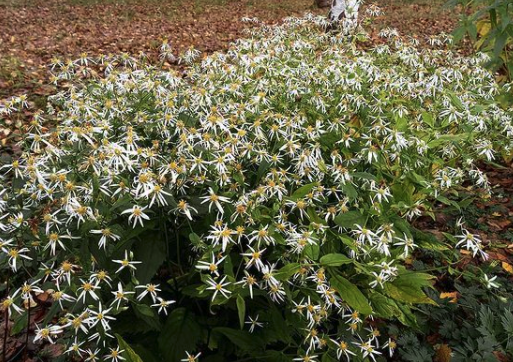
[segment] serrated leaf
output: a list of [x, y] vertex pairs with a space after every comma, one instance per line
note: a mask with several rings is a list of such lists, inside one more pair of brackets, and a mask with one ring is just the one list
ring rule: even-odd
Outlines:
[[338, 360], [334, 358], [328, 353], [324, 353], [323, 358], [322, 356], [321, 362], [337, 362]]
[[21, 315], [17, 315], [15, 319], [14, 318], [14, 323], [10, 329], [9, 334], [11, 336], [13, 336], [21, 332], [27, 325], [27, 312], [23, 312]]
[[310, 193], [312, 189], [316, 186], [316, 183], [311, 183], [301, 187], [294, 192], [292, 193], [291, 198], [295, 200], [297, 200], [303, 198], [309, 193]]
[[501, 323], [504, 330], [508, 335], [512, 336], [513, 334], [513, 313], [510, 311], [505, 309], [503, 317], [501, 320]]
[[227, 255], [225, 259], [223, 269], [225, 274], [231, 277], [235, 277], [234, 276], [233, 268], [234, 268], [232, 260], [230, 255]]
[[397, 316], [397, 317], [401, 323], [407, 326], [417, 329], [419, 329], [419, 324], [418, 326], [417, 320], [414, 313], [412, 313], [411, 308], [407, 305], [401, 304], [403, 305], [399, 304], [397, 305], [401, 312], [401, 314]]
[[192, 351], [196, 349], [196, 345], [201, 338], [201, 327], [196, 321], [193, 314], [184, 308], [177, 308], [171, 312], [162, 330], [158, 339], [159, 348], [164, 361], [173, 362], [177, 362], [186, 356], [185, 351]]
[[304, 249], [304, 255], [311, 259], [312, 260], [318, 260], [320, 251], [320, 249], [319, 245], [315, 244], [308, 244]]
[[165, 240], [158, 237], [158, 234], [147, 233], [143, 239], [135, 243], [134, 254], [136, 260], [141, 261], [141, 264], [137, 265], [136, 276], [140, 283], [143, 284], [149, 283], [155, 275], [158, 269], [162, 264], [166, 257], [166, 249]]
[[366, 219], [359, 211], [347, 211], [349, 212], [339, 214], [339, 215], [335, 217], [335, 223], [341, 227], [352, 228], [356, 225], [364, 226]]
[[131, 347], [119, 334], [115, 334], [115, 336], [118, 342], [119, 346], [121, 350], [124, 350], [123, 355], [124, 356], [126, 361], [129, 362], [143, 362], [143, 361], [139, 356]]
[[467, 134], [444, 134], [446, 135], [441, 135], [436, 138], [428, 143], [428, 147], [430, 148], [434, 148], [447, 143], [452, 142], [458, 142], [464, 140], [465, 140], [470, 136]]
[[292, 342], [292, 337], [291, 332], [288, 327], [287, 323], [282, 314], [282, 311], [277, 308], [274, 304], [270, 310], [269, 318], [270, 317], [269, 325], [273, 332], [280, 342], [288, 343]]
[[367, 299], [363, 294], [358, 288], [358, 287], [340, 275], [339, 276], [333, 268], [329, 268], [331, 276], [330, 283], [331, 285], [349, 306], [361, 313], [366, 314], [372, 314], [372, 309]]
[[373, 181], [377, 181], [377, 180], [376, 176], [366, 172], [354, 172], [354, 173], [349, 174], [355, 178], [368, 180]]
[[435, 124], [434, 117], [433, 119], [433, 115], [427, 112], [422, 112], [422, 114], [421, 114], [423, 122], [430, 126], [432, 128], [434, 128]]
[[281, 281], [289, 279], [290, 277], [299, 271], [301, 267], [299, 263], [289, 263], [274, 273], [274, 276], [276, 279]]
[[383, 295], [379, 293], [371, 293], [369, 297], [373, 311], [377, 316], [384, 318], [391, 318], [402, 314], [393, 301]]
[[154, 330], [159, 331], [161, 330], [161, 324], [157, 314], [154, 309], [149, 306], [145, 304], [134, 303], [132, 304], [136, 317], [141, 320]]
[[344, 185], [340, 185], [340, 188], [343, 193], [349, 197], [349, 198], [354, 199], [358, 198], [358, 192], [357, 190], [352, 184], [348, 183]]
[[420, 304], [424, 303], [437, 305], [434, 301], [426, 295], [422, 289], [424, 287], [432, 287], [431, 279], [434, 277], [425, 273], [406, 272], [406, 273], [400, 275], [391, 282], [386, 283], [384, 289], [387, 295], [397, 301], [408, 303]]
[[189, 235], [189, 239], [193, 245], [200, 245], [201, 243], [202, 242], [200, 236], [195, 233], [190, 233]]
[[258, 183], [262, 178], [263, 176], [270, 167], [271, 165], [270, 163], [264, 160], [265, 161], [261, 162], [257, 171], [257, 175], [256, 180]]
[[236, 346], [244, 351], [252, 351], [263, 347], [263, 343], [260, 338], [247, 332], [225, 327], [217, 327], [213, 329], [213, 332], [219, 333], [225, 336]]

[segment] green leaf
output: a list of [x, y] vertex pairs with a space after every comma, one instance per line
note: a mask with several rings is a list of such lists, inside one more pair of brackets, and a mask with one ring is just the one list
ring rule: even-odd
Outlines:
[[464, 26], [460, 25], [453, 31], [452, 36], [453, 34], [455, 44], [459, 43], [463, 38], [467, 32], [467, 30]]
[[311, 243], [304, 248], [304, 255], [306, 256], [312, 260], [318, 260], [320, 251], [320, 249], [319, 245], [315, 244], [311, 245]]
[[393, 301], [383, 295], [379, 293], [375, 292], [370, 294], [369, 298], [374, 312], [376, 316], [383, 318], [391, 318], [398, 315], [398, 310]]
[[155, 220], [151, 220], [146, 222], [144, 227], [138, 226], [132, 229], [129, 229], [126, 233], [122, 235], [121, 240], [115, 245], [114, 249], [111, 254], [111, 256], [116, 256], [114, 255], [122, 256], [124, 251], [130, 249], [132, 244], [137, 240], [134, 239], [138, 238], [140, 234], [146, 233], [155, 228], [156, 222]]
[[338, 360], [334, 358], [328, 353], [324, 353], [324, 355], [322, 357], [321, 362], [337, 362]]
[[392, 194], [395, 202], [399, 202], [402, 201], [409, 205], [413, 203], [413, 196], [415, 192], [415, 186], [407, 180], [405, 182], [399, 183], [394, 184], [391, 188]]
[[408, 176], [410, 177], [408, 178], [417, 184], [418, 184], [425, 187], [429, 182], [424, 177], [420, 175], [415, 172], [411, 172]]
[[46, 312], [45, 318], [42, 323], [42, 325], [47, 325], [55, 316], [60, 310], [60, 308], [59, 303], [53, 303], [49, 310], [47, 311]]
[[93, 194], [93, 200], [97, 200], [100, 192], [100, 185], [98, 176], [95, 173], [92, 178]]
[[316, 208], [310, 207], [307, 210], [307, 214], [310, 220], [316, 223], [321, 224], [326, 224], [324, 220], [319, 217], [319, 215], [315, 209]]
[[422, 114], [421, 114], [423, 122], [430, 126], [432, 128], [434, 128], [435, 124], [434, 117], [433, 119], [433, 115], [427, 112], [422, 112]]
[[157, 314], [154, 309], [149, 306], [145, 304], [141, 304], [133, 302], [132, 304], [136, 317], [146, 323], [152, 329], [157, 331], [161, 331], [161, 324]]
[[327, 149], [331, 150], [336, 143], [340, 140], [340, 135], [336, 132], [326, 132], [319, 140], [322, 146], [323, 146]]
[[465, 106], [457, 95], [451, 92], [447, 92], [449, 97], [454, 105], [460, 110], [462, 111], [465, 110]]
[[14, 323], [10, 330], [9, 336], [13, 336], [21, 332], [27, 325], [27, 312], [23, 312], [21, 315], [17, 315], [15, 319], [14, 318]]
[[334, 220], [336, 224], [343, 227], [350, 228], [354, 227], [354, 225], [358, 225], [362, 226], [365, 224], [366, 218], [358, 211], [347, 211], [349, 212], [339, 214], [339, 215], [335, 217], [335, 220]]
[[325, 163], [321, 158], [318, 162], [318, 164], [319, 170], [323, 172], [323, 173], [327, 173], [328, 171]]
[[504, 330], [508, 335], [513, 336], [513, 314], [512, 312], [508, 310], [504, 310], [503, 317], [501, 320], [501, 323]]
[[465, 140], [469, 138], [469, 134], [447, 134], [438, 136], [437, 138], [431, 141], [427, 144], [429, 148], [433, 148], [452, 142], [457, 142]]
[[80, 258], [83, 262], [83, 267], [85, 272], [89, 272], [90, 268], [90, 263], [87, 262], [92, 259], [91, 258], [91, 253], [89, 247], [89, 239], [85, 239], [81, 242], [80, 247], [79, 256]]
[[117, 200], [112, 206], [110, 210], [111, 212], [117, 209], [118, 208], [120, 208], [130, 204], [132, 199], [131, 199], [130, 195], [127, 194]]
[[478, 33], [477, 30], [477, 25], [472, 22], [471, 22], [467, 25], [466, 29], [469, 35], [473, 40], [474, 42], [477, 38]]
[[332, 254], [328, 254], [323, 256], [320, 260], [320, 264], [324, 266], [339, 266], [345, 264], [350, 264], [354, 261], [343, 254], [333, 253]]
[[395, 119], [395, 129], [402, 132], [407, 131], [409, 128], [409, 123], [407, 118], [406, 117], [402, 117], [396, 116]]
[[133, 349], [140, 357], [144, 362], [159, 362], [160, 356], [156, 356], [154, 353], [154, 349], [150, 348], [152, 347], [146, 345], [144, 346], [140, 344], [133, 344], [131, 345]]
[[271, 164], [264, 160], [265, 161], [261, 162], [257, 171], [256, 183], [257, 182], [259, 182], [262, 178], [266, 172], [271, 166]]
[[287, 323], [282, 314], [282, 311], [278, 309], [275, 305], [272, 305], [267, 316], [269, 321], [267, 322], [269, 327], [265, 334], [265, 339], [266, 343], [272, 342], [279, 341], [283, 343], [288, 343], [292, 342], [292, 335], [291, 331], [288, 327]]
[[356, 189], [352, 184], [348, 183], [344, 185], [340, 185], [340, 188], [343, 193], [349, 197], [349, 198], [354, 199], [358, 198], [358, 193]]
[[171, 312], [163, 329], [162, 330], [158, 339], [159, 347], [161, 353], [164, 358], [164, 361], [177, 362], [186, 357], [185, 351], [192, 351], [196, 349], [196, 345], [201, 338], [201, 327], [196, 321], [193, 314], [184, 308], [177, 308]]
[[127, 362], [143, 362], [143, 361], [139, 356], [130, 346], [119, 334], [114, 334], [117, 339], [119, 346], [121, 350], [125, 350], [123, 354]]
[[231, 277], [234, 277], [234, 273], [233, 270], [234, 268], [232, 260], [230, 255], [227, 255], [225, 259], [223, 268], [224, 274], [225, 274]]
[[164, 239], [160, 238], [158, 234], [148, 233], [143, 239], [135, 243], [134, 254], [134, 259], [142, 262], [137, 266], [136, 275], [140, 283], [143, 284], [149, 283], [166, 258], [166, 247]]
[[262, 358], [263, 358], [263, 361], [270, 362], [292, 362], [293, 360], [291, 357], [287, 356], [282, 352], [273, 350], [267, 350]]
[[424, 287], [432, 287], [432, 283], [431, 281], [434, 277], [425, 273], [407, 272], [400, 275], [391, 282], [385, 284], [385, 293], [392, 298], [397, 301], [408, 303], [412, 303], [419, 304], [417, 303], [436, 304], [436, 303], [426, 295], [422, 289]]
[[299, 263], [289, 263], [280, 269], [276, 272], [275, 272], [274, 276], [277, 280], [281, 281], [289, 279], [291, 276], [295, 274], [300, 270], [301, 266]]
[[508, 38], [508, 33], [504, 31], [500, 35], [495, 38], [494, 51], [494, 55], [495, 57], [499, 57], [506, 44], [506, 42]]
[[332, 277], [330, 280], [331, 285], [338, 293], [348, 305], [359, 312], [367, 315], [372, 313], [372, 309], [367, 299], [363, 294], [358, 288], [358, 287], [340, 275], [339, 276], [333, 268], [329, 268], [330, 273]]
[[354, 173], [349, 174], [355, 178], [368, 180], [373, 181], [377, 181], [377, 180], [376, 176], [366, 172], [354, 172]]
[[225, 327], [218, 327], [211, 330], [214, 332], [219, 333], [225, 336], [236, 346], [241, 349], [245, 351], [253, 351], [259, 349], [263, 346], [263, 341], [258, 337], [247, 332]]
[[192, 244], [196, 246], [201, 244], [202, 242], [201, 238], [195, 233], [190, 233], [189, 236], [189, 238]]
[[411, 309], [408, 305], [402, 304], [403, 305], [398, 305], [398, 309], [399, 308], [401, 312], [397, 317], [401, 323], [405, 325], [413, 328], [418, 330], [420, 328], [417, 322], [417, 320], [414, 313], [412, 313]]
[[244, 327], [245, 318], [246, 310], [246, 306], [244, 298], [241, 295], [237, 295], [236, 303], [238, 311], [239, 320], [240, 324], [240, 328], [243, 329]]
[[292, 199], [297, 200], [303, 198], [309, 193], [310, 193], [312, 189], [316, 186], [316, 183], [312, 183], [305, 185], [296, 190], [291, 196]]

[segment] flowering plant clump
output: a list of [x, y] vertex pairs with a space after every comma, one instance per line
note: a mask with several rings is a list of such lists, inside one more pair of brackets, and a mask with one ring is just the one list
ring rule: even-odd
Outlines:
[[[26, 130], [20, 154], [1, 166], [0, 237], [2, 276], [6, 282], [3, 310], [21, 333], [32, 307], [48, 308], [44, 318], [37, 320], [35, 343], [62, 343], [65, 359], [104, 360], [233, 361], [240, 357], [284, 361], [378, 360], [394, 354], [397, 336], [385, 334], [386, 320], [396, 319], [405, 325], [415, 325], [411, 307], [419, 303], [434, 303], [422, 290], [431, 286], [431, 274], [409, 271], [406, 263], [424, 248], [454, 254], [457, 248], [469, 249], [475, 256], [487, 258], [480, 239], [462, 228], [461, 234], [441, 242], [414, 228], [409, 222], [422, 215], [432, 215], [436, 202], [463, 208], [469, 199], [462, 200], [460, 190], [475, 190], [476, 195], [489, 193], [488, 179], [477, 167], [478, 160], [490, 160], [511, 149], [513, 129], [511, 110], [502, 110], [493, 99], [501, 90], [490, 72], [481, 67], [484, 56], [466, 59], [446, 50], [419, 49], [390, 30], [382, 31], [388, 44], [362, 51], [355, 38], [325, 32], [323, 18], [288, 19], [284, 25], [257, 30], [251, 39], [237, 41], [227, 53], [217, 53], [189, 66], [186, 77], [125, 57], [85, 58], [60, 66], [56, 81], [73, 79], [88, 72], [90, 64], [103, 64], [106, 74], [101, 79], [79, 83], [52, 97], [48, 111], [37, 113]], [[4, 103], [3, 118], [25, 106], [23, 96]], [[180, 59], [191, 63], [198, 55], [191, 50]], [[436, 42], [445, 43], [451, 39], [441, 36]]]

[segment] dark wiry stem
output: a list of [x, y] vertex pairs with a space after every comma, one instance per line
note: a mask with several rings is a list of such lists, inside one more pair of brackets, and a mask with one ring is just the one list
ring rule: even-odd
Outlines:
[[7, 353], [7, 344], [8, 326], [8, 309], [7, 307], [5, 311], [4, 322], [5, 323], [4, 336], [3, 343], [2, 360], [5, 362], [7, 361], [6, 355]]
[[31, 303], [30, 294], [28, 300], [27, 319], [26, 333], [25, 344], [25, 359], [28, 360], [28, 343], [29, 339], [30, 323], [31, 305]]
[[[2, 360], [5, 362], [7, 361], [7, 339], [8, 333], [9, 311], [9, 307], [10, 306], [6, 305], [5, 312], [4, 321], [5, 325], [4, 334], [3, 346], [2, 355]], [[8, 299], [9, 295], [9, 286], [10, 272], [10, 268], [7, 269], [6, 291], [6, 296]]]

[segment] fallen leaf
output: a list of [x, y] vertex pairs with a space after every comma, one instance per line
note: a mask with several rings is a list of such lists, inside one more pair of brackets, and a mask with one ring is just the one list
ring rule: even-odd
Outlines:
[[502, 265], [502, 268], [506, 271], [511, 274], [513, 274], [513, 267], [512, 265], [508, 263], [503, 261], [501, 265]]
[[49, 296], [50, 295], [46, 292], [42, 293], [41, 293], [36, 296], [37, 299], [41, 302], [46, 302], [48, 300]]
[[451, 356], [452, 351], [450, 347], [446, 344], [441, 344], [436, 351], [435, 357], [434, 360], [436, 362], [450, 362], [452, 358], [452, 354]]
[[456, 291], [452, 292], [444, 292], [440, 294], [440, 298], [443, 299], [450, 298], [450, 303], [457, 303], [459, 295], [460, 294]]

